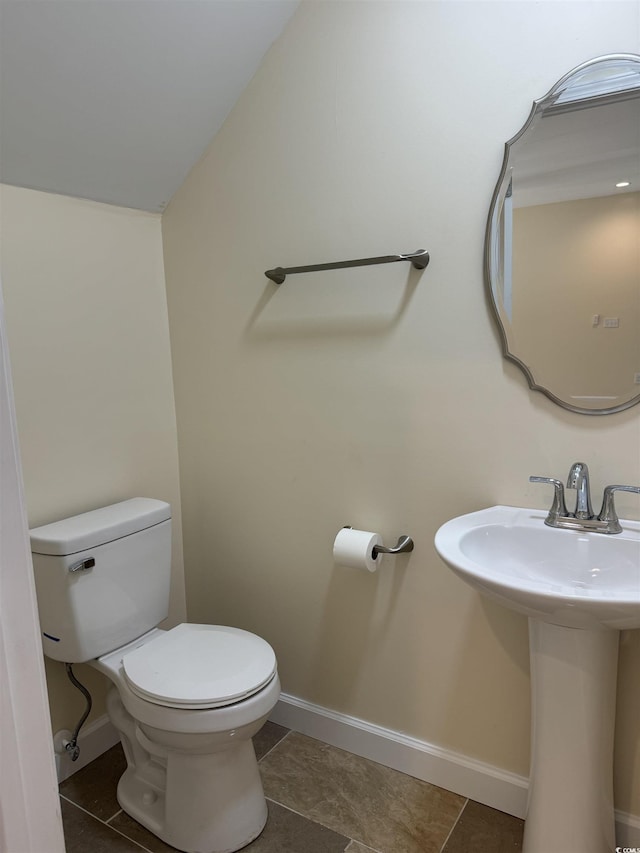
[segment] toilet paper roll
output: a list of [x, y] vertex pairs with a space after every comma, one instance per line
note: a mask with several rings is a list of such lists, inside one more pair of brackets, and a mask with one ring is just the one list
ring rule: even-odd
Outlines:
[[380, 535], [374, 532], [358, 530], [350, 528], [343, 528], [337, 534], [333, 548], [334, 561], [338, 564], [354, 568], [366, 569], [370, 572], [375, 572], [381, 560], [381, 555], [374, 559], [373, 546], [382, 544], [382, 539]]

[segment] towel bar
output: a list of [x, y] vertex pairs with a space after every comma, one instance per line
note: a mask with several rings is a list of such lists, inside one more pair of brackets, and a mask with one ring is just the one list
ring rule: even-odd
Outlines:
[[424, 269], [428, 265], [430, 258], [428, 251], [420, 249], [412, 253], [391, 255], [313, 265], [286, 268], [278, 267], [274, 269], [265, 271], [265, 275], [277, 284], [283, 283], [288, 274], [292, 274], [339, 269], [353, 267], [391, 263], [402, 261], [410, 261], [415, 269]]

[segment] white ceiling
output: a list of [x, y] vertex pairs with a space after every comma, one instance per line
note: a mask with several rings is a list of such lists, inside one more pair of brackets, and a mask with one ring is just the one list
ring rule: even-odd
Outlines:
[[0, 0], [0, 179], [5, 183], [152, 211], [162, 211], [208, 145], [298, 5], [299, 0]]

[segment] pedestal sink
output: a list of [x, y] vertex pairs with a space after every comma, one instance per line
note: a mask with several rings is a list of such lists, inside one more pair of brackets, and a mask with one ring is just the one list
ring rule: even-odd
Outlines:
[[434, 541], [438, 553], [456, 574], [480, 592], [529, 617], [532, 688], [532, 746], [529, 790], [523, 853], [611, 853], [615, 849], [613, 797], [613, 747], [619, 630], [640, 628], [640, 522], [622, 521], [622, 533], [612, 535], [550, 528], [544, 525], [545, 511], [497, 506], [455, 518], [439, 528]]

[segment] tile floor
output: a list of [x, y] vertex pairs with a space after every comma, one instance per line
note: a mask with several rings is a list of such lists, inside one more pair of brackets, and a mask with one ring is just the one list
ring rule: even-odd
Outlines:
[[[515, 853], [522, 849], [522, 821], [452, 793], [269, 722], [254, 739], [269, 809], [269, 819], [261, 836], [244, 849], [248, 853], [471, 853]], [[116, 746], [61, 784], [60, 789], [67, 853], [169, 853], [174, 850], [124, 814], [116, 800], [117, 781], [126, 766], [121, 748]]]

